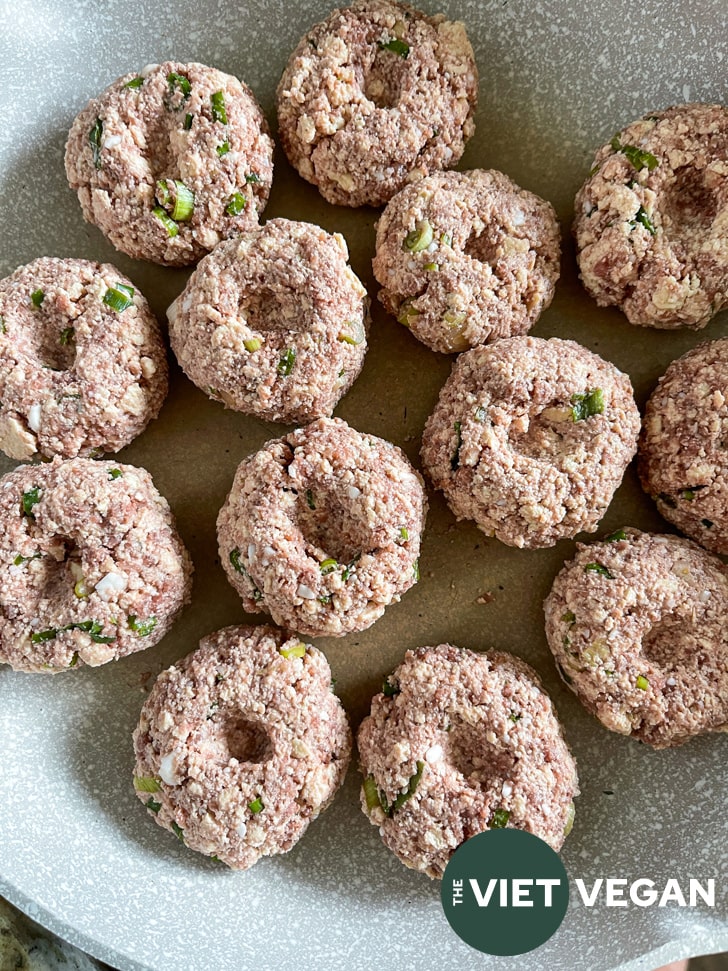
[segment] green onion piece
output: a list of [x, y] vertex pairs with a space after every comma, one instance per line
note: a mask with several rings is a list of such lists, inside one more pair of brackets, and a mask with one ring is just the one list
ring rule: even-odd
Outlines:
[[78, 652], [74, 652], [72, 656], [71, 662], [69, 664], [69, 668], [72, 668], [78, 665], [79, 656]]
[[587, 564], [584, 568], [585, 572], [593, 572], [603, 576], [608, 579], [614, 579], [614, 577], [606, 566], [598, 562], [594, 562]]
[[262, 341], [259, 338], [255, 337], [246, 339], [243, 342], [245, 349], [251, 353], [259, 350], [262, 345]]
[[406, 790], [398, 795], [389, 808], [389, 814], [390, 816], [401, 808], [404, 804], [415, 792], [420, 782], [424, 768], [424, 761], [416, 761], [416, 771], [410, 779]]
[[212, 111], [213, 120], [224, 124], [228, 124], [228, 119], [225, 105], [224, 92], [221, 90], [211, 94], [210, 98]]
[[490, 829], [499, 828], [504, 828], [506, 827], [510, 817], [510, 811], [500, 808], [494, 811], [489, 821], [488, 825]]
[[571, 802], [568, 807], [566, 820], [563, 834], [565, 838], [569, 835], [573, 827], [574, 822], [575, 818], [575, 807], [573, 802]]
[[448, 309], [442, 316], [442, 321], [452, 328], [459, 328], [467, 321], [467, 313], [464, 311], [457, 311], [453, 309]]
[[582, 394], [573, 394], [571, 398], [572, 409], [571, 414], [573, 421], [585, 420], [593, 416], [604, 413], [604, 401], [602, 389], [597, 388], [588, 391]]
[[460, 421], [455, 421], [454, 426], [456, 437], [456, 444], [454, 454], [452, 455], [450, 463], [452, 471], [456, 471], [459, 467], [460, 463], [459, 455], [462, 444], [462, 425]]
[[183, 103], [188, 99], [191, 93], [191, 85], [189, 80], [187, 77], [176, 72], [171, 72], [167, 75], [167, 79], [170, 89], [170, 94], [174, 95], [176, 89], [178, 86], [183, 96]]
[[13, 561], [14, 565], [18, 566], [25, 562], [29, 562], [42, 556], [41, 552], [37, 552], [30, 556], [24, 556], [20, 554], [16, 555]]
[[627, 536], [626, 532], [622, 529], [620, 529], [606, 537], [604, 541], [609, 543], [619, 541], [626, 540]]
[[447, 233], [443, 233], [440, 237], [440, 243], [445, 246], [452, 247], [452, 239], [451, 234]]
[[401, 690], [399, 685], [390, 681], [388, 676], [383, 682], [381, 692], [386, 697], [393, 697], [400, 693]]
[[251, 172], [246, 175], [245, 179], [246, 183], [251, 184], [260, 183], [261, 181], [260, 176], [255, 172]]
[[397, 317], [397, 321], [405, 326], [405, 327], [410, 328], [413, 322], [420, 316], [417, 310], [414, 309], [413, 304], [414, 298], [407, 298], [401, 305]]
[[88, 633], [94, 643], [100, 643], [104, 644], [111, 643], [115, 640], [115, 636], [105, 636], [101, 634], [103, 626], [100, 622], [91, 620], [70, 624], [61, 629], [64, 631], [78, 630]]
[[416, 223], [415, 229], [409, 232], [406, 236], [403, 243], [403, 248], [408, 251], [414, 253], [422, 252], [428, 248], [433, 240], [433, 228], [428, 220], [424, 219]]
[[687, 501], [692, 502], [695, 498], [696, 493], [695, 490], [690, 489], [686, 489], [681, 492], [681, 496]]
[[363, 788], [367, 809], [371, 811], [381, 806], [381, 803], [375, 780], [372, 776], [369, 776], [364, 779]]
[[108, 288], [103, 298], [103, 303], [115, 311], [121, 313], [133, 304], [133, 298], [135, 291], [133, 287], [117, 282], [114, 287]]
[[157, 180], [155, 190], [155, 195], [160, 205], [164, 207], [168, 206], [171, 200], [171, 192], [168, 186], [167, 180]]
[[475, 412], [475, 419], [479, 422], [484, 422], [487, 416], [487, 409], [483, 406], [479, 406]]
[[171, 821], [171, 827], [173, 832], [180, 842], [184, 843], [184, 831], [175, 821]]
[[322, 575], [326, 575], [332, 572], [336, 569], [338, 565], [338, 561], [334, 558], [328, 558], [321, 562], [320, 566], [320, 570]]
[[22, 510], [23, 514], [32, 518], [34, 517], [32, 512], [33, 506], [39, 502], [41, 497], [40, 487], [34, 487], [22, 494]]
[[74, 585], [74, 595], [79, 599], [88, 599], [89, 591], [84, 578], [80, 578]]
[[628, 160], [638, 171], [645, 167], [650, 171], [654, 170], [659, 164], [658, 160], [652, 153], [645, 151], [634, 145], [622, 145], [621, 150]]
[[228, 140], [225, 140], [224, 142], [216, 147], [216, 151], [219, 157], [223, 157], [225, 155], [230, 151], [230, 145]]
[[312, 490], [307, 488], [305, 495], [307, 503], [310, 509], [315, 510], [316, 508]]
[[136, 77], [125, 83], [123, 87], [131, 89], [136, 89], [142, 86], [144, 82], [144, 78], [141, 76], [136, 76]]
[[119, 468], [114, 468], [109, 471], [109, 476], [110, 480], [114, 480], [122, 476], [123, 476], [123, 472]]
[[407, 527], [400, 527], [399, 532], [399, 536], [402, 541], [408, 541], [409, 537], [409, 533]]
[[331, 603], [331, 599], [332, 599], [331, 595], [322, 595], [317, 598], [318, 602], [323, 605], [327, 605]]
[[178, 225], [170, 217], [164, 209], [159, 206], [153, 208], [152, 213], [162, 224], [166, 230], [169, 237], [172, 238], [178, 235], [179, 229]]
[[289, 376], [293, 369], [296, 358], [296, 351], [292, 348], [288, 348], [283, 355], [280, 360], [277, 367], [277, 373], [282, 376]]
[[159, 781], [156, 777], [134, 776], [133, 782], [135, 790], [150, 793], [155, 793], [161, 791], [162, 787]]
[[36, 289], [31, 295], [31, 301], [34, 307], [39, 308], [42, 304], [45, 298], [45, 292], [41, 289]]
[[140, 620], [134, 615], [128, 615], [127, 620], [129, 628], [141, 637], [148, 636], [156, 627], [158, 622], [156, 617], [152, 617], [146, 620]]
[[90, 129], [88, 138], [91, 146], [94, 165], [96, 169], [102, 168], [101, 155], [101, 141], [103, 130], [103, 122], [97, 116], [94, 126]]
[[361, 559], [361, 553], [357, 553], [345, 568], [342, 573], [342, 580], [346, 582], [355, 571], [356, 563]]
[[7, 334], [7, 329], [4, 316], [0, 315], [0, 330], [3, 334]]
[[568, 623], [569, 625], [573, 625], [576, 620], [576, 616], [574, 612], [568, 609], [561, 617], [562, 622]]
[[42, 643], [56, 638], [59, 632], [58, 629], [47, 629], [42, 631], [36, 632], [31, 635], [31, 643]]
[[239, 548], [234, 548], [229, 555], [229, 560], [235, 571], [241, 574], [246, 574], [246, 571], [241, 561], [241, 552]]
[[183, 130], [187, 131], [191, 130], [192, 125], [193, 121], [193, 115], [190, 113], [186, 113], [183, 124]]
[[363, 324], [359, 321], [352, 321], [346, 320], [342, 325], [342, 329], [338, 335], [338, 340], [351, 345], [357, 346], [363, 343], [366, 336]]
[[410, 46], [405, 42], [397, 38], [393, 38], [386, 42], [378, 42], [379, 49], [389, 51], [396, 54], [405, 59], [409, 56]]
[[249, 810], [254, 814], [258, 814], [264, 809], [264, 805], [260, 797], [256, 797], [253, 801], [248, 804]]
[[509, 719], [512, 723], [516, 724], [521, 718], [521, 714], [512, 711], [509, 715]]
[[149, 799], [145, 804], [146, 808], [155, 814], [157, 814], [161, 808], [162, 804], [154, 800], [151, 795]]
[[429, 262], [424, 265], [424, 270], [431, 272], [435, 271], [439, 271], [439, 265], [434, 262]]
[[247, 201], [245, 196], [241, 192], [236, 192], [231, 196], [225, 209], [226, 214], [233, 216], [239, 215], [245, 208]]
[[640, 206], [633, 220], [629, 221], [631, 225], [635, 226], [638, 224], [642, 225], [652, 236], [656, 235], [657, 229], [649, 217], [645, 209], [641, 206]]
[[173, 220], [180, 222], [189, 221], [193, 213], [195, 201], [195, 193], [181, 181], [175, 180], [175, 187], [176, 191], [174, 205], [171, 215]]
[[416, 559], [413, 564], [413, 575], [416, 582], [419, 582], [420, 578], [420, 574], [419, 559]]
[[289, 659], [294, 657], [299, 658], [304, 657], [306, 653], [306, 646], [303, 642], [299, 642], [290, 648], [280, 648], [279, 652], [284, 658]]
[[75, 332], [73, 327], [69, 327], [63, 329], [60, 333], [59, 337], [59, 341], [61, 345], [66, 346], [70, 344], [74, 339]]
[[639, 675], [636, 680], [636, 687], [641, 690], [646, 691], [649, 685], [648, 679], [644, 675]]

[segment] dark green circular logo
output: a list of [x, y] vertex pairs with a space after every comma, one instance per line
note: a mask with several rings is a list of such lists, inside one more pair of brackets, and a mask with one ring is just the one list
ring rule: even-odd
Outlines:
[[569, 886], [566, 871], [557, 853], [540, 838], [517, 828], [490, 829], [473, 837], [460, 846], [448, 863], [441, 883], [441, 900], [446, 918], [457, 935], [473, 948], [492, 955], [511, 956], [526, 953], [546, 942], [560, 926], [568, 906]]

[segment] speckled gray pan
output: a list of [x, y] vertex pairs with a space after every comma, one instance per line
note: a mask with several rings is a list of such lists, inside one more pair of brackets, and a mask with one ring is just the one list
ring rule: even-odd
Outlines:
[[[216, 559], [215, 519], [241, 459], [284, 430], [214, 404], [173, 367], [168, 398], [157, 420], [118, 459], [148, 468], [171, 506], [197, 569], [192, 603], [169, 636], [149, 650], [108, 665], [47, 679], [0, 668], [0, 893], [50, 927], [123, 971], [274, 971], [362, 971], [381, 966], [396, 971], [541, 971], [649, 971], [677, 957], [728, 949], [728, 902], [725, 891], [725, 802], [728, 785], [727, 736], [700, 737], [673, 751], [656, 751], [603, 730], [561, 683], [546, 644], [541, 603], [575, 544], [566, 540], [547, 550], [510, 549], [450, 515], [443, 500], [434, 494], [420, 558], [421, 583], [364, 633], [316, 642], [325, 652], [355, 730], [383, 680], [411, 647], [448, 642], [472, 649], [511, 650], [535, 668], [552, 697], [580, 770], [575, 825], [561, 853], [572, 882], [571, 906], [558, 933], [539, 950], [518, 958], [490, 958], [462, 944], [443, 919], [437, 884], [401, 866], [360, 811], [356, 771], [294, 850], [236, 874], [198, 857], [150, 820], [129, 784], [134, 762], [131, 734], [155, 674], [190, 651], [203, 635], [229, 624], [250, 623]], [[671, 361], [702, 340], [728, 335], [728, 313], [718, 314], [701, 334], [633, 328], [618, 310], [599, 308], [580, 286], [568, 237], [574, 198], [596, 150], [633, 119], [676, 102], [725, 100], [728, 56], [724, 0], [616, 0], [612, 3], [558, 0], [422, 0], [418, 7], [465, 20], [481, 76], [476, 128], [458, 168], [494, 168], [554, 204], [564, 231], [565, 255], [554, 301], [533, 329], [534, 336], [575, 339], [630, 374], [640, 407]], [[136, 262], [118, 253], [83, 217], [63, 171], [64, 141], [75, 114], [117, 76], [163, 60], [200, 61], [241, 77], [253, 89], [275, 131], [275, 89], [287, 58], [308, 27], [328, 16], [334, 0], [222, 2], [24, 0], [0, 4], [0, 278], [42, 254], [113, 262], [147, 296], [158, 319], [184, 286], [188, 272]], [[371, 343], [361, 375], [335, 412], [357, 429], [395, 442], [418, 465], [419, 438], [451, 363], [428, 350], [374, 302]], [[371, 267], [377, 211], [333, 207], [294, 173], [278, 150], [267, 216], [309, 220], [347, 238], [353, 270], [375, 296]], [[719, 880], [715, 908], [585, 908], [572, 881], [611, 877]], [[597, 536], [628, 525], [659, 532], [666, 528], [630, 467]], [[14, 466], [1, 458], [0, 474]]]

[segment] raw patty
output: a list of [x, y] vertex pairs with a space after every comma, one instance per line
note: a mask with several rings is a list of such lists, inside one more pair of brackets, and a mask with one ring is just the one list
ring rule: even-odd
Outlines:
[[573, 341], [516, 337], [467, 351], [458, 357], [423, 432], [422, 461], [435, 487], [442, 490], [455, 517], [474, 520], [481, 530], [509, 545], [520, 547], [547, 547], [582, 530], [595, 531], [635, 451], [640, 421], [629, 378], [614, 366]]
[[545, 602], [547, 638], [562, 675], [584, 706], [612, 731], [630, 735], [657, 748], [679, 745], [696, 734], [728, 729], [728, 575], [722, 562], [690, 541], [668, 535], [653, 535], [626, 527], [603, 542], [578, 546], [576, 556], [564, 566]]
[[643, 487], [655, 500], [662, 515], [682, 531], [708, 549], [725, 555], [728, 550], [728, 337], [698, 346], [671, 364], [647, 403], [639, 447], [639, 471]]
[[462, 23], [446, 21], [442, 14], [430, 18], [412, 7], [383, 0], [363, 0], [347, 8], [334, 10], [327, 19], [308, 31], [291, 56], [277, 89], [280, 139], [289, 160], [303, 178], [317, 186], [326, 200], [334, 204], [351, 206], [384, 205], [407, 181], [456, 164], [474, 130], [478, 77], [473, 51]]
[[166, 352], [159, 326], [142, 294], [115, 266], [78, 259], [39, 258], [0, 282], [0, 447], [11, 459], [28, 460], [37, 455], [70, 457], [117, 451], [132, 441], [158, 415], [167, 393], [168, 379]]
[[378, 296], [385, 308], [432, 350], [451, 353], [508, 336], [526, 333], [550, 303], [559, 274], [560, 230], [552, 205], [520, 187], [499, 171], [438, 172], [402, 189], [388, 204], [378, 224], [373, 271], [382, 288]]
[[375, 436], [359, 433], [340, 419], [321, 419], [280, 439], [271, 441], [241, 463], [217, 521], [219, 554], [229, 580], [240, 595], [247, 612], [268, 612], [276, 623], [311, 636], [340, 636], [369, 627], [418, 580], [420, 543], [428, 505], [421, 477], [399, 448]]
[[85, 219], [98, 227], [117, 249], [132, 257], [171, 266], [192, 264], [222, 240], [256, 224], [268, 198], [272, 176], [273, 145], [266, 120], [250, 89], [236, 78], [201, 64], [168, 61], [119, 78], [82, 110], [73, 123], [66, 147], [66, 172], [71, 188], [77, 191]]
[[17, 670], [52, 673], [84, 665], [96, 666], [154, 645], [167, 633], [189, 599], [192, 568], [191, 560], [177, 532], [167, 501], [157, 492], [148, 471], [128, 465], [79, 458], [19, 467], [0, 480], [0, 660]]
[[290, 634], [271, 627], [227, 627], [203, 638], [198, 648], [159, 676], [142, 710], [134, 738], [136, 761], [134, 776], [135, 791], [157, 822], [194, 850], [216, 858], [234, 869], [247, 869], [264, 856], [287, 852], [298, 842], [312, 821], [328, 806], [343, 781], [351, 754], [351, 735], [345, 712], [331, 688], [331, 672], [324, 654]]
[[229, 407], [270, 420], [295, 423], [329, 415], [360, 372], [366, 351], [369, 320], [367, 292], [347, 263], [348, 251], [344, 238], [307, 223], [276, 218], [220, 245], [200, 263], [184, 290], [168, 310], [171, 345], [183, 370], [200, 389]]
[[626, 127], [597, 152], [591, 174], [576, 196], [574, 226], [582, 283], [599, 304], [620, 306], [632, 324], [662, 328], [702, 328], [728, 301], [728, 107], [710, 104], [684, 104], [656, 112]]
[[372, 701], [371, 715], [362, 721], [357, 740], [365, 782], [361, 796], [362, 810], [379, 830], [384, 842], [405, 865], [439, 879], [453, 853], [468, 838], [487, 829], [509, 826], [534, 833], [558, 851], [571, 828], [578, 785], [576, 768], [553, 707], [535, 672], [520, 659], [505, 653], [480, 654], [448, 645], [411, 650]]

